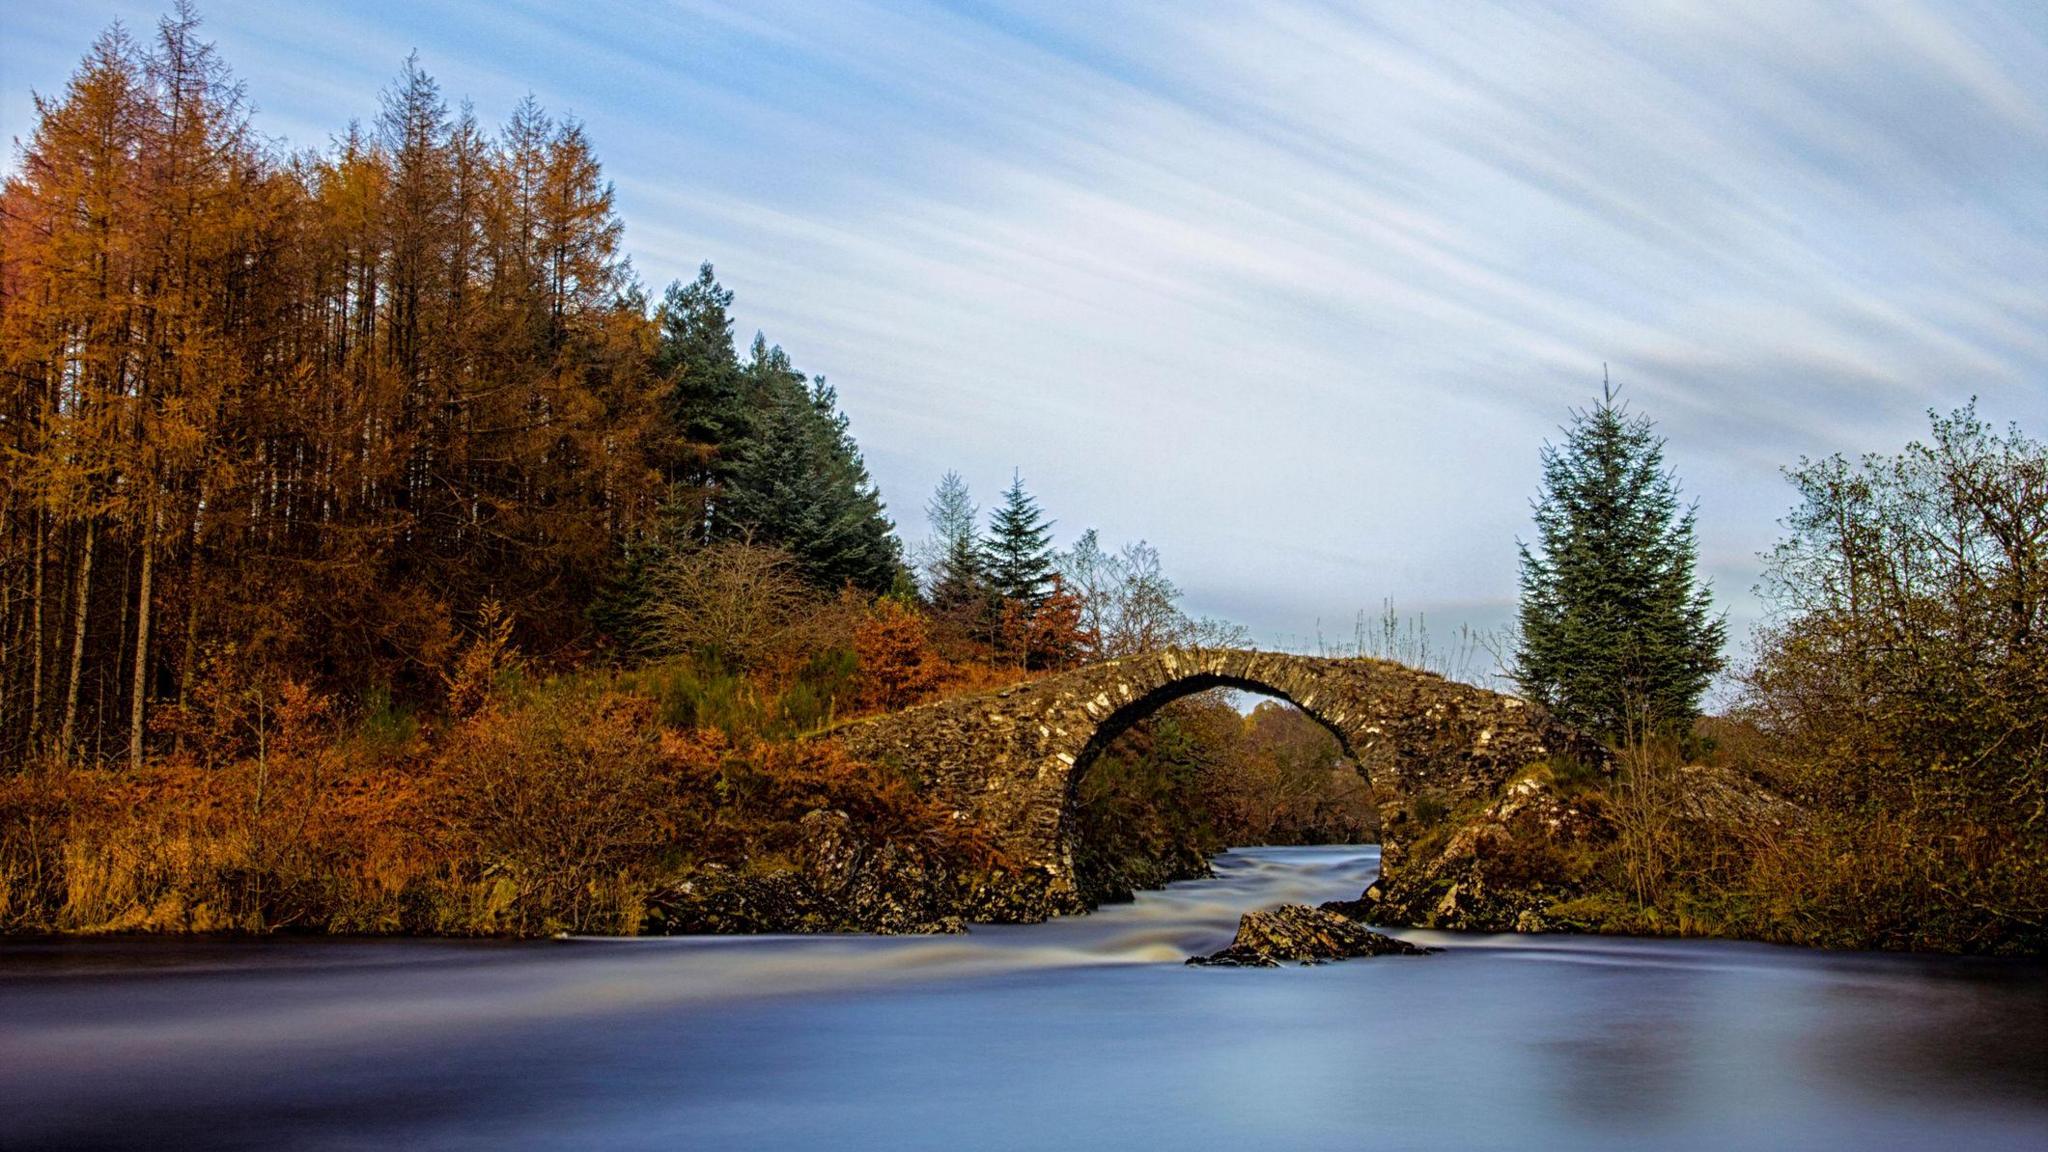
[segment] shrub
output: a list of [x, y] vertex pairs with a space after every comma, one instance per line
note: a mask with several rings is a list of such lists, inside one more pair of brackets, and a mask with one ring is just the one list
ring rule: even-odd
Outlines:
[[652, 704], [644, 698], [606, 693], [591, 700], [566, 691], [543, 691], [519, 708], [485, 707], [455, 732], [442, 758], [437, 808], [468, 881], [495, 895], [480, 906], [478, 927], [518, 933], [560, 931], [630, 932], [638, 920], [629, 881], [661, 853], [673, 833], [668, 796], [672, 789], [652, 724]]
[[[2048, 637], [2048, 459], [2048, 447], [2012, 428], [2000, 435], [1968, 408], [1933, 420], [1931, 443], [1910, 445], [1899, 455], [1807, 461], [1787, 472], [1801, 499], [1771, 560], [1764, 589], [1778, 612], [1756, 637], [1757, 659], [1747, 678], [1742, 718], [1768, 740], [1774, 775], [1818, 815], [1812, 840], [1792, 847], [1779, 898], [1875, 944], [2016, 950], [2048, 947]], [[1824, 858], [1829, 851], [1857, 862], [1864, 876], [1843, 875]]]
[[922, 614], [900, 602], [887, 598], [879, 600], [855, 629], [853, 641], [858, 665], [858, 702], [861, 709], [895, 710], [920, 702], [935, 691], [943, 675], [942, 660], [931, 647]]
[[806, 582], [795, 558], [783, 550], [738, 541], [683, 548], [665, 557], [648, 575], [645, 598], [638, 608], [643, 646], [656, 657], [693, 656], [736, 672], [765, 672], [773, 675], [802, 663], [811, 653], [828, 646], [849, 626], [845, 613]]

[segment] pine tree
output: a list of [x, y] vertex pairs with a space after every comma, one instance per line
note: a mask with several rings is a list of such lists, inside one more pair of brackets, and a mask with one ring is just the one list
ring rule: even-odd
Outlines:
[[701, 532], [713, 498], [711, 491], [729, 470], [732, 460], [720, 451], [743, 440], [750, 430], [741, 365], [734, 347], [730, 314], [733, 294], [718, 283], [712, 264], [705, 262], [692, 283], [671, 282], [655, 315], [659, 334], [654, 370], [669, 383], [665, 412], [670, 434], [658, 453], [675, 493], [672, 512], [690, 509]]
[[810, 582], [829, 589], [849, 584], [870, 592], [886, 593], [898, 585], [902, 569], [898, 542], [831, 389], [822, 378], [808, 381], [792, 368], [786, 355], [757, 336], [746, 375], [757, 428], [737, 451], [713, 530], [716, 538], [748, 539], [789, 549]]
[[995, 593], [1034, 609], [1049, 592], [1054, 571], [1053, 551], [1050, 545], [1052, 523], [1045, 520], [1039, 507], [1022, 485], [1021, 477], [1013, 474], [1013, 483], [1004, 493], [1004, 504], [994, 512], [987, 549], [989, 581]]
[[935, 554], [930, 558], [925, 590], [929, 602], [942, 609], [954, 607], [985, 595], [985, 580], [983, 546], [978, 527], [978, 511], [966, 482], [956, 471], [946, 472], [925, 509], [932, 533], [931, 546]]
[[1542, 494], [1534, 506], [1538, 546], [1521, 545], [1521, 640], [1515, 674], [1522, 691], [1568, 723], [1608, 738], [1629, 739], [1683, 724], [1697, 715], [1700, 698], [1720, 668], [1726, 621], [1712, 614], [1710, 593], [1696, 581], [1695, 508], [1680, 505], [1677, 479], [1664, 467], [1663, 444], [1649, 418], [1628, 413], [1608, 387], [1592, 411], [1575, 413], [1562, 446], [1544, 445]]

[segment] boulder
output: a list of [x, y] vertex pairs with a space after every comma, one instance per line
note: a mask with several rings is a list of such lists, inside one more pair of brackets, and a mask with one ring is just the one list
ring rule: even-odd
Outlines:
[[1328, 901], [1318, 906], [1322, 911], [1335, 914], [1360, 923], [1370, 923], [1374, 905], [1368, 899], [1360, 898], [1346, 901]]
[[867, 851], [855, 833], [849, 814], [839, 810], [813, 809], [799, 820], [800, 841], [794, 857], [797, 866], [814, 889], [821, 894], [831, 896], [843, 893], [859, 874], [866, 862]]
[[1285, 960], [1309, 964], [1356, 957], [1391, 955], [1418, 955], [1436, 951], [1374, 932], [1338, 912], [1297, 903], [1243, 915], [1230, 947], [1208, 956], [1189, 958], [1188, 965], [1275, 967]]

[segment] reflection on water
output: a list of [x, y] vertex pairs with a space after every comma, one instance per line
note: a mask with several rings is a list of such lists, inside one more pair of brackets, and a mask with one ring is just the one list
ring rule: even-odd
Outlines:
[[1372, 848], [1248, 849], [1219, 859], [1216, 875], [1086, 917], [944, 938], [741, 938], [481, 944], [419, 941], [103, 942], [0, 945], [0, 1147], [877, 1148], [1841, 1147], [2048, 1147], [2048, 975], [2039, 965], [1803, 952], [1731, 943], [1404, 934], [1450, 948], [1445, 954], [1276, 971], [1185, 969], [1180, 959], [1224, 944], [1240, 911], [1278, 902], [1355, 896], [1377, 867]]

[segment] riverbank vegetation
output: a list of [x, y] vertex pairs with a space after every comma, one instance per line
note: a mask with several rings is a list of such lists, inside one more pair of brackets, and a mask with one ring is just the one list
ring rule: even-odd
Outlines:
[[2039, 951], [2048, 946], [2048, 446], [2018, 430], [1989, 426], [1971, 406], [1946, 415], [1931, 414], [1930, 437], [1893, 454], [1805, 461], [1786, 474], [1799, 498], [1768, 566], [1764, 589], [1777, 613], [1757, 635], [1736, 720], [1761, 737], [1742, 744], [1748, 763], [1813, 814], [1805, 836], [1789, 839], [1774, 855], [1776, 913], [1815, 939], [1889, 946]]
[[[1803, 461], [1786, 474], [1798, 498], [1768, 563], [1763, 590], [1773, 613], [1756, 635], [1725, 715], [1699, 719], [1682, 698], [1630, 692], [1624, 674], [1543, 684], [1610, 736], [1610, 765], [1536, 764], [1494, 796], [1422, 820], [1399, 875], [1379, 889], [1380, 916], [1401, 922], [1502, 930], [1531, 927], [1734, 936], [1819, 946], [2022, 953], [2048, 949], [2048, 660], [2041, 641], [2048, 605], [2048, 447], [2015, 428], [1996, 430], [1969, 408], [1932, 417], [1931, 436], [1895, 454]], [[1600, 646], [1610, 660], [1674, 651], [1671, 645], [1628, 639]], [[1539, 590], [1526, 614], [1568, 619], [1571, 607]], [[1627, 503], [1581, 495], [1567, 505], [1590, 518]], [[1687, 599], [1669, 595], [1638, 600], [1652, 611], [1622, 621], [1626, 629]], [[1693, 677], [1695, 650], [1678, 649], [1672, 667]], [[1531, 680], [1553, 665], [1537, 658], [1522, 665]], [[1598, 592], [1599, 612], [1617, 602]]]

